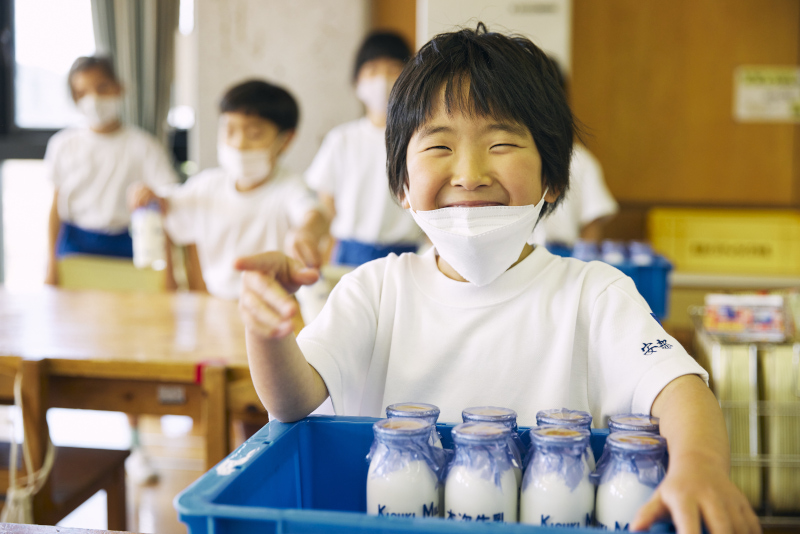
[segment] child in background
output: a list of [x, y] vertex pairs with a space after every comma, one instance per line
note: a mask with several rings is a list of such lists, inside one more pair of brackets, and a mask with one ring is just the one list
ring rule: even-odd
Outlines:
[[372, 261], [342, 278], [319, 317], [294, 338], [290, 321], [298, 309], [288, 296], [299, 285], [313, 282], [319, 274], [275, 251], [239, 261], [237, 266], [246, 270], [240, 307], [245, 323], [251, 375], [260, 397], [274, 420], [300, 420], [330, 395], [337, 414], [380, 416], [385, 406], [409, 398], [441, 407], [440, 420], [458, 422], [463, 406], [504, 405], [517, 411], [520, 425], [534, 425], [537, 410], [558, 405], [590, 412], [600, 426], [614, 413], [639, 412], [660, 416], [661, 433], [669, 442], [670, 466], [665, 478], [629, 529], [647, 528], [655, 519], [670, 514], [680, 533], [699, 533], [701, 516], [710, 532], [759, 532], [757, 517], [728, 476], [730, 457], [726, 428], [719, 405], [705, 382], [707, 374], [654, 318], [630, 279], [608, 264], [557, 257], [528, 243], [540, 214], [550, 212], [567, 189], [574, 131], [573, 117], [547, 56], [527, 39], [488, 33], [481, 23], [477, 29], [441, 34], [423, 47], [399, 77], [390, 102], [386, 137], [390, 188], [428, 235], [435, 247], [425, 255], [405, 254]]
[[[577, 240], [600, 242], [603, 237], [603, 228], [619, 211], [618, 205], [608, 189], [603, 176], [603, 172], [599, 162], [595, 157], [577, 138], [573, 145], [573, 151], [570, 166], [570, 189], [554, 211], [537, 226], [533, 235], [534, 244], [554, 244], [560, 246], [573, 247]], [[553, 60], [560, 84], [564, 92], [568, 95], [567, 79], [559, 64]]]
[[[126, 192], [131, 185], [143, 181], [153, 188], [162, 191], [178, 181], [168, 155], [161, 144], [151, 135], [135, 127], [122, 124], [120, 118], [123, 89], [110, 60], [104, 57], [80, 57], [73, 64], [68, 75], [68, 83], [72, 97], [86, 122], [86, 127], [64, 129], [53, 136], [48, 143], [45, 159], [49, 178], [55, 189], [49, 220], [49, 253], [45, 283], [58, 286], [58, 259], [71, 254], [85, 254], [129, 258], [133, 257], [132, 241], [129, 233], [130, 215], [126, 202]], [[126, 463], [128, 474], [137, 483], [151, 483], [157, 481], [157, 475], [140, 444], [137, 416], [128, 415], [131, 428], [131, 455]], [[171, 273], [171, 263], [167, 254], [167, 289], [175, 289], [175, 283]]]
[[[86, 127], [64, 129], [49, 140], [45, 157], [49, 178], [55, 189], [50, 216], [49, 233], [49, 256], [46, 283], [54, 285], [58, 284], [57, 259], [70, 254], [89, 254], [133, 258], [132, 242], [128, 231], [130, 216], [126, 202], [126, 191], [133, 183], [144, 182], [153, 189], [162, 190], [178, 181], [167, 153], [153, 136], [135, 127], [121, 124], [120, 116], [123, 89], [108, 58], [101, 57], [80, 57], [73, 64], [67, 77], [72, 97], [86, 121]], [[174, 285], [168, 271], [168, 281]]]
[[408, 47], [401, 37], [393, 33], [379, 32], [367, 37], [357, 54], [353, 76], [357, 95], [366, 107], [366, 117], [336, 127], [327, 135], [306, 175], [307, 184], [315, 190], [330, 213], [334, 215], [330, 233], [337, 241], [331, 263], [356, 266], [392, 253], [415, 252], [420, 244], [421, 232], [407, 212], [399, 207], [387, 188], [385, 134], [387, 108], [390, 91], [411, 53]]
[[163, 196], [158, 196], [142, 183], [131, 190], [131, 209], [153, 202], [160, 203], [165, 214], [164, 224], [167, 233], [176, 244], [196, 244], [204, 282], [210, 294], [233, 300], [239, 297], [241, 274], [232, 267], [237, 257], [265, 250], [288, 250], [306, 265], [319, 268], [321, 262], [320, 241], [327, 235], [328, 221], [322, 212], [313, 193], [305, 185], [300, 177], [277, 165], [277, 161], [292, 141], [298, 121], [299, 111], [296, 101], [286, 90], [263, 81], [251, 80], [233, 87], [222, 98], [219, 105], [218, 158], [220, 167], [201, 172]]

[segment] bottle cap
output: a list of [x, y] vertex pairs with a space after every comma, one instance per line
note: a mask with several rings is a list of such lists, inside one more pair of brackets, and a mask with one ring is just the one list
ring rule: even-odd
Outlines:
[[430, 418], [434, 421], [439, 418], [440, 410], [436, 405], [422, 403], [409, 402], [405, 403], [398, 403], [390, 405], [386, 409], [386, 414], [388, 418]]
[[570, 410], [566, 408], [552, 409], [539, 411], [536, 415], [537, 425], [576, 426], [587, 429], [591, 428], [592, 416], [587, 412], [576, 410]]
[[553, 426], [544, 426], [531, 429], [531, 441], [536, 445], [556, 445], [567, 446], [580, 445], [584, 447], [587, 445], [590, 438], [590, 432], [584, 429], [575, 427]]
[[646, 432], [657, 434], [659, 433], [659, 418], [646, 414], [619, 414], [608, 417], [608, 427], [611, 432], [625, 431]]
[[373, 428], [376, 437], [393, 438], [400, 438], [405, 437], [409, 438], [420, 437], [429, 437], [431, 430], [431, 424], [427, 421], [423, 419], [407, 418], [387, 418], [374, 423]]
[[500, 407], [484, 406], [482, 407], [473, 407], [467, 408], [462, 411], [462, 420], [465, 422], [492, 422], [501, 423], [510, 428], [516, 428], [517, 413], [511, 409]]
[[487, 422], [469, 422], [460, 424], [453, 428], [452, 433], [453, 440], [457, 443], [471, 443], [475, 444], [502, 441], [504, 442], [508, 440], [510, 431], [508, 427], [501, 423]]
[[607, 439], [607, 445], [612, 451], [627, 452], [654, 452], [666, 450], [667, 443], [663, 437], [649, 433], [643, 432], [631, 432], [621, 431], [609, 435]]

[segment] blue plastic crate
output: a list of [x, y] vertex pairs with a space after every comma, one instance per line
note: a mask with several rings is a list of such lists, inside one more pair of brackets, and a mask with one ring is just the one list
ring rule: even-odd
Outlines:
[[[174, 502], [180, 518], [188, 527], [190, 534], [287, 533], [403, 533], [528, 532], [548, 532], [547, 528], [516, 524], [478, 524], [426, 518], [391, 518], [366, 515], [366, 481], [368, 466], [365, 458], [373, 439], [373, 418], [312, 416], [294, 424], [269, 423], [222, 462], [177, 496]], [[591, 440], [595, 456], [599, 459], [607, 434], [606, 430], [594, 430]], [[445, 447], [452, 447], [450, 431], [454, 425], [438, 424]], [[584, 533], [596, 529], [578, 528], [559, 528], [561, 533]], [[529, 446], [529, 435], [521, 429], [523, 442]]]
[[[669, 290], [669, 274], [673, 267], [667, 259], [660, 255], [654, 254], [652, 264], [645, 266], [636, 265], [627, 260], [624, 264], [614, 266], [634, 281], [637, 289], [649, 305], [653, 313], [659, 320], [663, 319], [668, 316]], [[557, 244], [547, 245], [548, 250], [555, 255], [563, 257], [572, 257], [572, 248]]]

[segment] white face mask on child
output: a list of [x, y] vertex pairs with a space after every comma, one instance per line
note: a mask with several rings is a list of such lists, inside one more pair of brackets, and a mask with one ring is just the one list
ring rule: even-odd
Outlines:
[[218, 163], [228, 175], [235, 185], [239, 185], [242, 189], [247, 189], [256, 185], [267, 177], [272, 170], [272, 157], [270, 151], [266, 149], [248, 150], [238, 150], [220, 141], [218, 145]]
[[531, 241], [534, 228], [544, 204], [545, 191], [539, 203], [534, 205], [515, 206], [454, 207], [425, 211], [414, 211], [406, 187], [405, 194], [409, 202], [411, 215], [432, 242], [438, 254], [466, 280], [477, 286], [484, 286], [494, 281], [518, 260], [525, 244]]
[[368, 109], [374, 113], [381, 113], [386, 114], [388, 110], [389, 97], [392, 87], [384, 76], [374, 76], [361, 80], [356, 87], [356, 95], [364, 104]]
[[121, 113], [121, 98], [117, 96], [104, 96], [86, 95], [77, 102], [77, 107], [89, 126], [95, 128], [103, 127], [119, 120]]

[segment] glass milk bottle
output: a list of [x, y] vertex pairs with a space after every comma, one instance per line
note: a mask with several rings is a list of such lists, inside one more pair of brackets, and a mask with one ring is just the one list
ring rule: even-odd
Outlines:
[[659, 434], [659, 418], [651, 416], [647, 414], [617, 414], [609, 417], [608, 422], [608, 428], [611, 433], [619, 431], [640, 432], [646, 432], [655, 434]]
[[595, 499], [595, 489], [589, 477], [591, 471], [587, 461], [590, 434], [587, 430], [574, 427], [545, 426], [531, 430], [531, 456], [526, 469], [522, 487], [520, 505], [520, 522], [545, 526], [582, 527], [591, 525]]
[[163, 270], [166, 266], [166, 243], [161, 212], [157, 204], [152, 203], [147, 206], [134, 210], [131, 216], [131, 233], [133, 249], [133, 262], [136, 268], [151, 268], [155, 270]]
[[[591, 430], [592, 416], [587, 412], [563, 408], [559, 409], [551, 409], [539, 411], [536, 415], [537, 426], [542, 426], [549, 425], [567, 427], [575, 427], [583, 429], [590, 433]], [[587, 461], [592, 472], [595, 468], [595, 458], [590, 443], [587, 449], [588, 453]]]
[[375, 439], [369, 455], [370, 462], [367, 479], [367, 513], [373, 515], [403, 517], [440, 517], [441, 511], [439, 485], [439, 476], [442, 464], [442, 450], [430, 445], [431, 428], [429, 423], [421, 419], [384, 419], [373, 424]]
[[665, 466], [666, 440], [660, 436], [648, 433], [619, 431], [609, 435], [603, 455], [606, 459], [598, 467], [597, 475], [599, 479], [596, 501], [596, 519], [601, 526], [611, 530], [629, 530], [629, 525], [639, 510], [650, 498], [665, 475]]
[[386, 416], [389, 418], [416, 418], [425, 420], [432, 425], [431, 444], [442, 449], [441, 437], [435, 426], [440, 414], [440, 409], [436, 406], [431, 404], [411, 402], [406, 403], [398, 403], [390, 405], [386, 409]]
[[509, 445], [509, 430], [506, 426], [496, 423], [473, 422], [459, 424], [451, 431], [455, 447], [455, 455], [449, 466], [445, 486], [445, 495], [444, 518], [458, 521], [489, 522], [517, 522], [518, 486], [514, 473], [513, 458]]
[[507, 408], [486, 406], [469, 408], [462, 410], [462, 418], [464, 422], [490, 422], [502, 424], [510, 430], [510, 439], [508, 444], [512, 454], [514, 473], [518, 486], [521, 484], [522, 478], [523, 460], [526, 449], [517, 431], [517, 413], [513, 410]]

